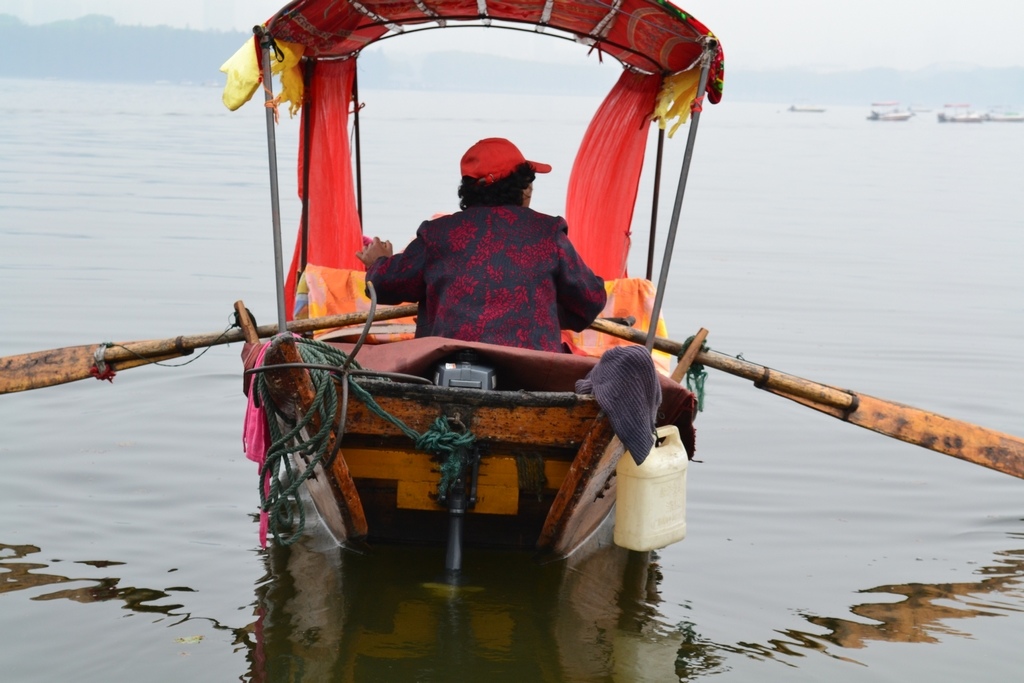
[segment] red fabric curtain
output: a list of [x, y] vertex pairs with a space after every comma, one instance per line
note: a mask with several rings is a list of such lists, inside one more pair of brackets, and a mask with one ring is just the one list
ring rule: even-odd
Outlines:
[[[308, 217], [309, 232], [307, 263], [321, 266], [362, 270], [363, 266], [354, 255], [362, 246], [362, 231], [357, 211], [348, 127], [350, 105], [357, 60], [316, 62], [304, 106], [308, 108], [308, 119], [304, 117], [300, 136], [298, 169], [300, 198], [303, 193], [303, 165], [308, 162], [303, 156], [302, 138], [310, 134]], [[300, 258], [302, 237], [300, 227], [290, 268], [285, 281], [286, 318], [293, 319], [295, 288]]]
[[607, 280], [625, 277], [630, 241], [630, 229], [646, 147], [649, 126], [661, 82], [661, 75], [643, 75], [628, 71], [624, 72], [594, 115], [578, 151], [569, 180], [566, 205], [566, 216], [571, 241], [584, 260], [598, 275]]

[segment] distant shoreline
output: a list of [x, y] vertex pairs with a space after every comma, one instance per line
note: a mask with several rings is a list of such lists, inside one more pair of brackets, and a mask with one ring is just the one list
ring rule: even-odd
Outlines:
[[[10, 14], [0, 14], [0, 39], [10, 57], [0, 62], [0, 77], [134, 83], [223, 83], [219, 67], [250, 37], [248, 33], [118, 25], [111, 17], [92, 15], [75, 20], [30, 26]], [[856, 105], [883, 100], [906, 102], [970, 102], [980, 109], [1024, 106], [1024, 67], [1000, 68], [953, 66], [936, 66], [914, 71], [881, 68], [828, 72], [801, 69], [731, 70], [726, 63], [725, 100], [773, 103], [813, 102], [819, 105]], [[619, 74], [613, 63], [553, 64], [482, 54], [439, 52], [420, 58], [393, 57], [381, 51], [369, 51], [360, 60], [360, 80], [368, 86], [381, 89], [534, 94], [590, 94], [605, 91]]]

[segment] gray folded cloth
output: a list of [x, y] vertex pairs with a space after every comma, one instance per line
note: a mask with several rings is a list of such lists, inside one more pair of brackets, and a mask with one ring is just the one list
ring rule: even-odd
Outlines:
[[604, 354], [585, 378], [576, 382], [575, 393], [594, 395], [599, 405], [608, 416], [615, 433], [629, 451], [637, 465], [641, 465], [655, 444], [657, 412], [662, 400], [662, 392], [652, 358], [644, 346], [631, 345], [612, 348]]

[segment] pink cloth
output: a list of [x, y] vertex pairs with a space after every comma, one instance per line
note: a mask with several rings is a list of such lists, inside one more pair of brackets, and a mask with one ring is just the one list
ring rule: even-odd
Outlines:
[[[255, 386], [250, 385], [243, 429], [243, 448], [247, 458], [257, 463], [261, 472], [265, 461], [271, 440], [265, 412], [262, 405], [256, 405], [256, 393]], [[261, 510], [260, 517], [259, 532], [261, 547], [266, 547], [268, 524], [268, 516], [266, 511]], [[260, 367], [269, 344], [268, 342], [258, 347], [254, 347], [252, 351], [258, 350], [253, 367]], [[269, 495], [269, 478], [264, 483], [264, 496]]]

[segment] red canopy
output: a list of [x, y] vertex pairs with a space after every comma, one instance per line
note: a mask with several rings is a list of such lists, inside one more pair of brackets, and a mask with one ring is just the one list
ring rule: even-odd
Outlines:
[[[647, 73], [673, 73], [690, 69], [701, 55], [700, 40], [712, 34], [701, 22], [664, 0], [430, 0], [294, 0], [268, 20], [267, 28], [275, 38], [304, 45], [308, 58], [342, 57], [351, 56], [376, 40], [417, 29], [442, 27], [452, 23], [503, 26], [567, 36], [591, 46], [629, 66]], [[721, 91], [721, 52], [709, 80], [708, 95], [715, 102]]]

